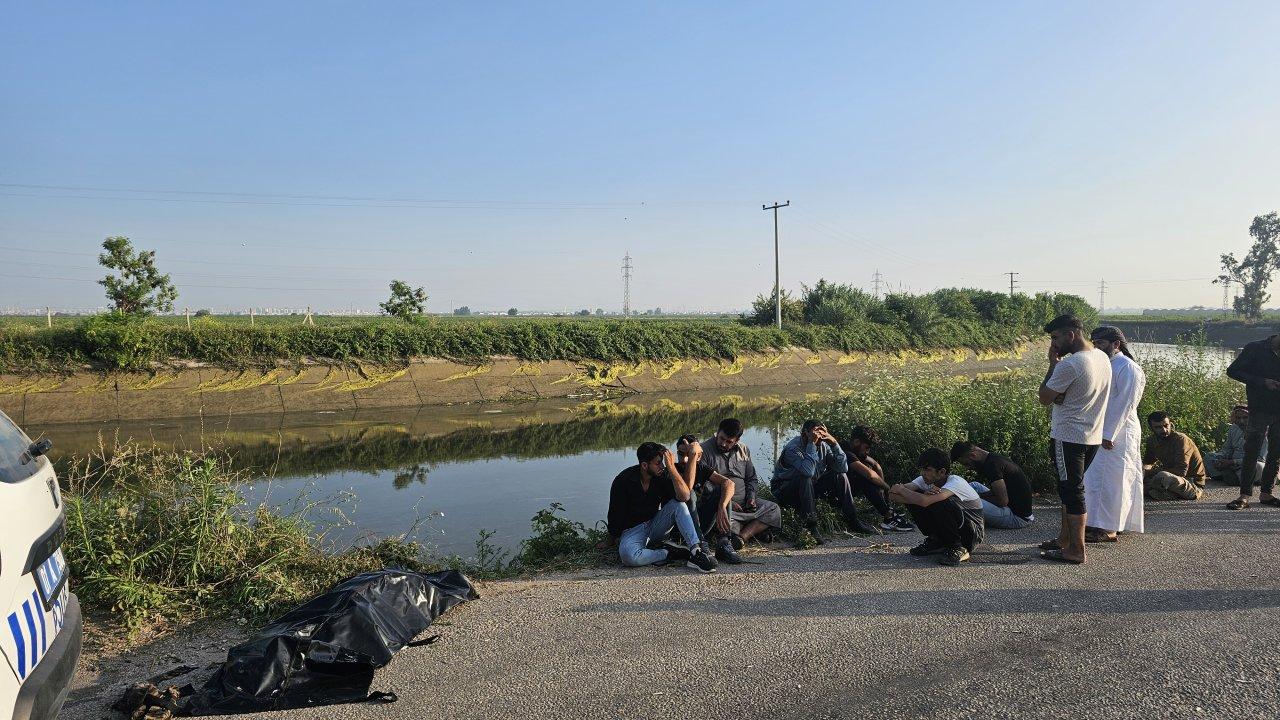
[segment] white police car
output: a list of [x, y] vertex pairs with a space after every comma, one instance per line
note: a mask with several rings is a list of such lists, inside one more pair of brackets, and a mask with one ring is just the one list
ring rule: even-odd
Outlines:
[[33, 443], [4, 413], [0, 411], [0, 658], [0, 694], [0, 719], [43, 720], [55, 718], [67, 695], [80, 653], [82, 621], [78, 601], [68, 588], [69, 572], [62, 549], [66, 520], [54, 471], [45, 454], [51, 446], [47, 440]]

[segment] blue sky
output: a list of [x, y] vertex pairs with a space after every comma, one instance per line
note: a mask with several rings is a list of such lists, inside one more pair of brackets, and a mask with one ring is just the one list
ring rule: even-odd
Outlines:
[[392, 277], [428, 287], [431, 308], [570, 309], [620, 306], [623, 252], [635, 258], [634, 306], [670, 309], [738, 309], [772, 286], [772, 223], [760, 205], [782, 200], [783, 285], [794, 289], [821, 277], [868, 287], [877, 268], [895, 289], [925, 290], [945, 286], [1007, 287], [1006, 271], [1019, 271], [1026, 288], [1074, 291], [1096, 300], [1098, 279], [1109, 280], [1108, 306], [1219, 305], [1222, 290], [1207, 283], [1222, 252], [1247, 250], [1250, 218], [1280, 208], [1280, 3], [646, 3], [622, 4], [234, 3], [7, 3], [0, 28], [0, 307], [82, 307], [102, 304], [93, 257], [103, 237], [120, 233], [151, 249], [180, 285], [179, 307], [303, 306], [375, 309]]

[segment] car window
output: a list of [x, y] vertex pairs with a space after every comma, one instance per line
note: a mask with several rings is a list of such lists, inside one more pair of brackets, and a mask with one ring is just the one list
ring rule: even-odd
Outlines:
[[16, 483], [31, 477], [41, 468], [40, 458], [30, 459], [23, 465], [23, 457], [31, 442], [22, 431], [4, 415], [0, 413], [0, 482], [9, 483]]

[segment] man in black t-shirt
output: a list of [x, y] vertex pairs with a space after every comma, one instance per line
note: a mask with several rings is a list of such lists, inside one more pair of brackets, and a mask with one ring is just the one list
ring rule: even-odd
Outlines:
[[979, 482], [970, 483], [981, 495], [986, 528], [1023, 529], [1034, 522], [1031, 488], [1023, 470], [1009, 458], [986, 450], [970, 442], [961, 441], [954, 444], [950, 454], [952, 461], [977, 471]]
[[[670, 561], [685, 561], [689, 567], [705, 572], [713, 572], [718, 565], [703, 549], [687, 503], [690, 497], [695, 469], [691, 465], [688, 478], [675, 476], [676, 459], [671, 451], [657, 443], [645, 442], [637, 450], [638, 464], [624, 470], [615, 477], [611, 487], [607, 521], [610, 534], [618, 543], [619, 556], [624, 565], [635, 567]], [[676, 528], [685, 544], [681, 546], [667, 543], [664, 539]]]

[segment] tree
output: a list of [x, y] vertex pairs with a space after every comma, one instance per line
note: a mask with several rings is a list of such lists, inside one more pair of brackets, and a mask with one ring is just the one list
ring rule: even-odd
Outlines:
[[1265, 291], [1271, 280], [1272, 273], [1280, 263], [1280, 214], [1273, 212], [1266, 215], [1255, 216], [1249, 231], [1255, 242], [1243, 259], [1237, 260], [1232, 252], [1221, 256], [1222, 273], [1213, 283], [1234, 283], [1240, 286], [1242, 292], [1232, 300], [1235, 313], [1253, 320], [1261, 319], [1263, 315], [1262, 309], [1271, 296]]
[[453, 311], [454, 316], [467, 316], [471, 315], [471, 309], [467, 306], [461, 306]]
[[582, 316], [590, 316], [591, 314], [590, 310], [586, 309], [583, 309], [579, 311], [578, 310], [577, 315]]
[[128, 315], [143, 315], [171, 311], [178, 294], [168, 275], [160, 273], [155, 264], [155, 251], [135, 251], [128, 237], [114, 236], [105, 239], [102, 246], [106, 252], [99, 255], [98, 260], [99, 264], [111, 270], [118, 271], [118, 275], [108, 275], [97, 282], [106, 288], [106, 294], [116, 312]]
[[595, 311], [595, 315], [598, 316], [603, 316], [605, 315], [605, 311], [601, 308], [597, 308]]
[[507, 315], [513, 317], [518, 315], [518, 310], [514, 307], [508, 309]]
[[403, 319], [408, 319], [414, 315], [420, 315], [424, 313], [428, 296], [422, 287], [414, 289], [401, 280], [393, 280], [390, 284], [391, 296], [386, 302], [380, 303], [380, 307], [385, 314]]

